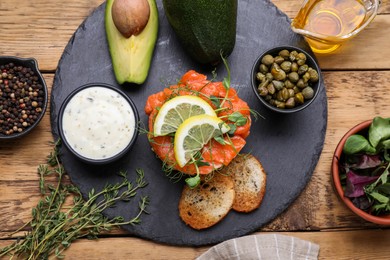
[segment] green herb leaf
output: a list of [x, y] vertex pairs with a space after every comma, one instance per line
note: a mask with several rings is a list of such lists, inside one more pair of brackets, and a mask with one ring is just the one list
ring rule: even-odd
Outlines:
[[381, 192], [379, 193], [390, 195], [390, 182], [386, 182], [388, 183], [385, 183], [381, 185], [380, 185], [376, 188], [378, 192]]
[[219, 109], [221, 105], [220, 99], [217, 97], [212, 95], [211, 94], [210, 99], [212, 103], [216, 108], [217, 109]]
[[369, 154], [375, 154], [376, 150], [375, 148], [371, 146], [369, 142], [364, 136], [355, 134], [357, 135], [352, 135], [347, 139], [343, 148], [343, 152], [346, 154], [355, 154], [361, 152], [365, 152]]
[[223, 145], [227, 144], [226, 143], [223, 137], [221, 136], [218, 136], [214, 137], [214, 139], [215, 140], [219, 143]]
[[381, 141], [385, 140], [390, 138], [390, 118], [375, 117], [372, 122], [370, 126], [368, 134], [368, 138], [371, 144], [375, 149]]
[[223, 57], [223, 53], [221, 52], [220, 54], [223, 62], [227, 71], [228, 77], [223, 79], [223, 84], [224, 88], [228, 91], [230, 89], [231, 83], [231, 75], [229, 67], [227, 61], [227, 59]]
[[[46, 194], [42, 193], [42, 197], [38, 202], [36, 207], [32, 209], [32, 219], [15, 232], [17, 232], [28, 225], [32, 228], [26, 235], [24, 239], [18, 241], [6, 247], [0, 249], [0, 258], [7, 255], [11, 257], [16, 256], [22, 259], [48, 259], [50, 255], [54, 255], [58, 258], [64, 258], [63, 251], [67, 249], [73, 241], [81, 237], [96, 238], [99, 233], [103, 231], [108, 231], [115, 227], [123, 225], [135, 224], [140, 223], [140, 218], [143, 213], [147, 213], [145, 210], [149, 200], [144, 197], [140, 199], [139, 208], [134, 217], [128, 221], [124, 221], [122, 216], [110, 220], [103, 216], [102, 212], [109, 207], [114, 207], [118, 201], [126, 201], [134, 197], [138, 190], [146, 186], [143, 170], [137, 169], [137, 185], [129, 185], [130, 181], [126, 178], [124, 173], [120, 174], [123, 178], [122, 182], [114, 184], [107, 184], [102, 190], [98, 192], [92, 189], [88, 194], [88, 200], [84, 201], [78, 188], [70, 184], [64, 183], [63, 177], [65, 173], [64, 169], [60, 162], [58, 155], [57, 142], [53, 152], [48, 157], [48, 163], [54, 169], [50, 169], [46, 166], [38, 166], [38, 173], [41, 179], [39, 184], [41, 190], [46, 191]], [[55, 174], [56, 180], [55, 184], [49, 184], [45, 182], [45, 178], [49, 175], [49, 172]], [[73, 195], [73, 205], [64, 205], [70, 195]]]
[[386, 139], [388, 140], [381, 141], [383, 142], [381, 143], [383, 148], [386, 149], [390, 149], [390, 139]]
[[194, 188], [198, 186], [200, 183], [200, 177], [197, 173], [197, 175], [193, 177], [186, 178], [185, 181], [190, 188]]
[[371, 192], [369, 195], [373, 198], [379, 202], [381, 203], [379, 204], [385, 204], [389, 203], [390, 199], [390, 198], [383, 195], [377, 192]]
[[242, 126], [246, 124], [248, 119], [239, 112], [237, 111], [233, 113], [228, 116], [228, 120], [235, 123], [236, 126]]
[[237, 128], [236, 125], [232, 124], [228, 124], [230, 128], [230, 130], [228, 132], [229, 135], [234, 135], [235, 132]]

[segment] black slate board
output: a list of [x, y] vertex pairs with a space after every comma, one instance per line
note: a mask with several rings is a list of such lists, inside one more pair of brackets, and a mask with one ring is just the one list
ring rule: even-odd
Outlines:
[[[268, 174], [268, 180], [265, 198], [260, 208], [249, 214], [230, 212], [224, 220], [213, 227], [202, 231], [196, 231], [187, 226], [179, 219], [177, 206], [183, 184], [171, 183], [161, 171], [161, 163], [151, 151], [145, 135], [139, 136], [136, 145], [122, 160], [107, 166], [94, 167], [82, 163], [73, 157], [65, 148], [61, 148], [63, 164], [73, 183], [79, 187], [85, 196], [90, 189], [100, 190], [107, 182], [115, 183], [121, 180], [115, 173], [122, 169], [128, 169], [129, 179], [134, 180], [135, 168], [143, 168], [149, 185], [138, 195], [149, 195], [151, 202], [148, 208], [150, 215], [142, 215], [142, 225], [123, 227], [133, 235], [159, 242], [177, 245], [187, 245], [196, 246], [216, 243], [253, 232], [276, 217], [288, 207], [306, 186], [318, 161], [323, 146], [327, 121], [327, 100], [323, 81], [319, 95], [310, 108], [292, 115], [277, 115], [267, 110], [258, 103], [250, 85], [250, 70], [257, 56], [266, 49], [280, 45], [292, 45], [300, 47], [311, 53], [310, 49], [302, 37], [293, 33], [290, 29], [288, 17], [268, 1], [239, 0], [237, 36], [235, 48], [228, 60], [232, 75], [232, 86], [238, 90], [240, 97], [247, 101], [251, 108], [261, 113], [265, 118], [254, 122], [244, 152], [250, 152], [259, 158]], [[192, 69], [210, 75], [211, 70], [203, 68], [189, 59], [183, 51], [165, 17], [161, 1], [158, 1], [160, 27], [158, 41], [148, 79], [142, 86], [118, 86], [114, 77], [106, 40], [104, 25], [104, 4], [98, 7], [79, 27], [66, 47], [57, 68], [51, 95], [51, 119], [53, 135], [58, 138], [57, 120], [59, 108], [67, 95], [73, 90], [86, 83], [101, 82], [112, 84], [125, 91], [134, 101], [139, 111], [141, 120], [146, 126], [147, 118], [143, 110], [147, 97], [170, 84], [174, 84], [187, 70]], [[119, 204], [116, 208], [108, 210], [104, 213], [110, 217], [120, 215], [128, 219], [135, 214], [136, 201], [131, 204]], [[227, 73], [221, 64], [217, 69], [218, 80], [222, 80]]]

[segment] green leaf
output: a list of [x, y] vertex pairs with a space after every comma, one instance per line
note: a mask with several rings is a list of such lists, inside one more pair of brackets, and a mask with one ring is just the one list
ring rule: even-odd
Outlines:
[[383, 195], [377, 192], [371, 192], [369, 195], [376, 200], [382, 204], [388, 204], [390, 200], [390, 198]]
[[230, 121], [235, 123], [236, 126], [242, 126], [246, 124], [248, 119], [239, 112], [237, 111], [233, 113], [228, 116], [228, 120], [230, 120]]
[[193, 177], [186, 178], [185, 181], [190, 188], [194, 188], [197, 187], [200, 183], [200, 177], [201, 176], [197, 175]]
[[385, 183], [381, 185], [379, 185], [376, 189], [377, 191], [383, 194], [385, 194], [390, 195], [390, 183]]
[[381, 144], [382, 148], [386, 149], [390, 149], [390, 139], [388, 139], [381, 142]]
[[226, 58], [223, 57], [223, 55], [222, 50], [220, 54], [227, 71], [228, 77], [223, 79], [223, 85], [226, 90], [229, 90], [230, 89], [231, 81], [231, 75], [230, 71]]
[[228, 78], [224, 78], [223, 81], [223, 85], [226, 90], [229, 90], [230, 88], [230, 80]]
[[228, 133], [229, 135], [233, 135], [235, 132], [237, 128], [236, 125], [232, 124], [228, 124], [230, 128], [229, 132]]
[[372, 122], [369, 129], [368, 138], [371, 144], [375, 149], [381, 141], [385, 140], [390, 138], [390, 118], [375, 117]]
[[380, 177], [380, 179], [382, 183], [383, 184], [387, 183], [389, 172], [387, 167], [386, 169], [382, 174]]
[[220, 99], [217, 97], [212, 95], [211, 94], [210, 99], [212, 103], [216, 108], [217, 109], [219, 109], [221, 105]]
[[384, 171], [378, 179], [373, 183], [369, 185], [365, 186], [364, 191], [368, 194], [372, 193], [375, 189], [375, 188], [381, 180], [383, 185], [384, 182], [382, 181], [387, 180], [388, 173], [389, 164]]
[[214, 139], [215, 140], [219, 143], [223, 145], [227, 144], [226, 143], [223, 137], [221, 136], [218, 136], [214, 137]]
[[364, 136], [356, 134], [357, 135], [352, 135], [347, 139], [343, 148], [343, 152], [346, 154], [355, 154], [361, 152], [365, 152], [369, 154], [373, 154], [377, 151], [372, 147], [369, 142]]

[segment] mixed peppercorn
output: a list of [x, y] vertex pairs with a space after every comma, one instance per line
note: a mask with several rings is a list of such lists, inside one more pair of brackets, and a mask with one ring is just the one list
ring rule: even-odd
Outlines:
[[13, 63], [9, 63], [4, 65], [0, 65], [0, 135], [10, 135], [24, 131], [33, 125], [38, 119], [43, 110], [45, 103], [45, 91], [43, 86], [39, 81], [38, 75], [30, 68], [16, 65]]

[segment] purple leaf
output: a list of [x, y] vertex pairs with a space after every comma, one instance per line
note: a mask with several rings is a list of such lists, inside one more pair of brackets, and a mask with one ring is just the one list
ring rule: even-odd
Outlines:
[[364, 187], [367, 185], [372, 183], [377, 180], [379, 176], [365, 176], [359, 175], [350, 170], [347, 174], [346, 186], [345, 191], [344, 193], [346, 197], [352, 198], [359, 197], [364, 195]]
[[360, 156], [359, 160], [356, 164], [348, 165], [352, 168], [359, 169], [364, 169], [373, 168], [378, 166], [382, 163], [381, 159], [379, 155], [372, 155], [362, 154], [364, 155]]

